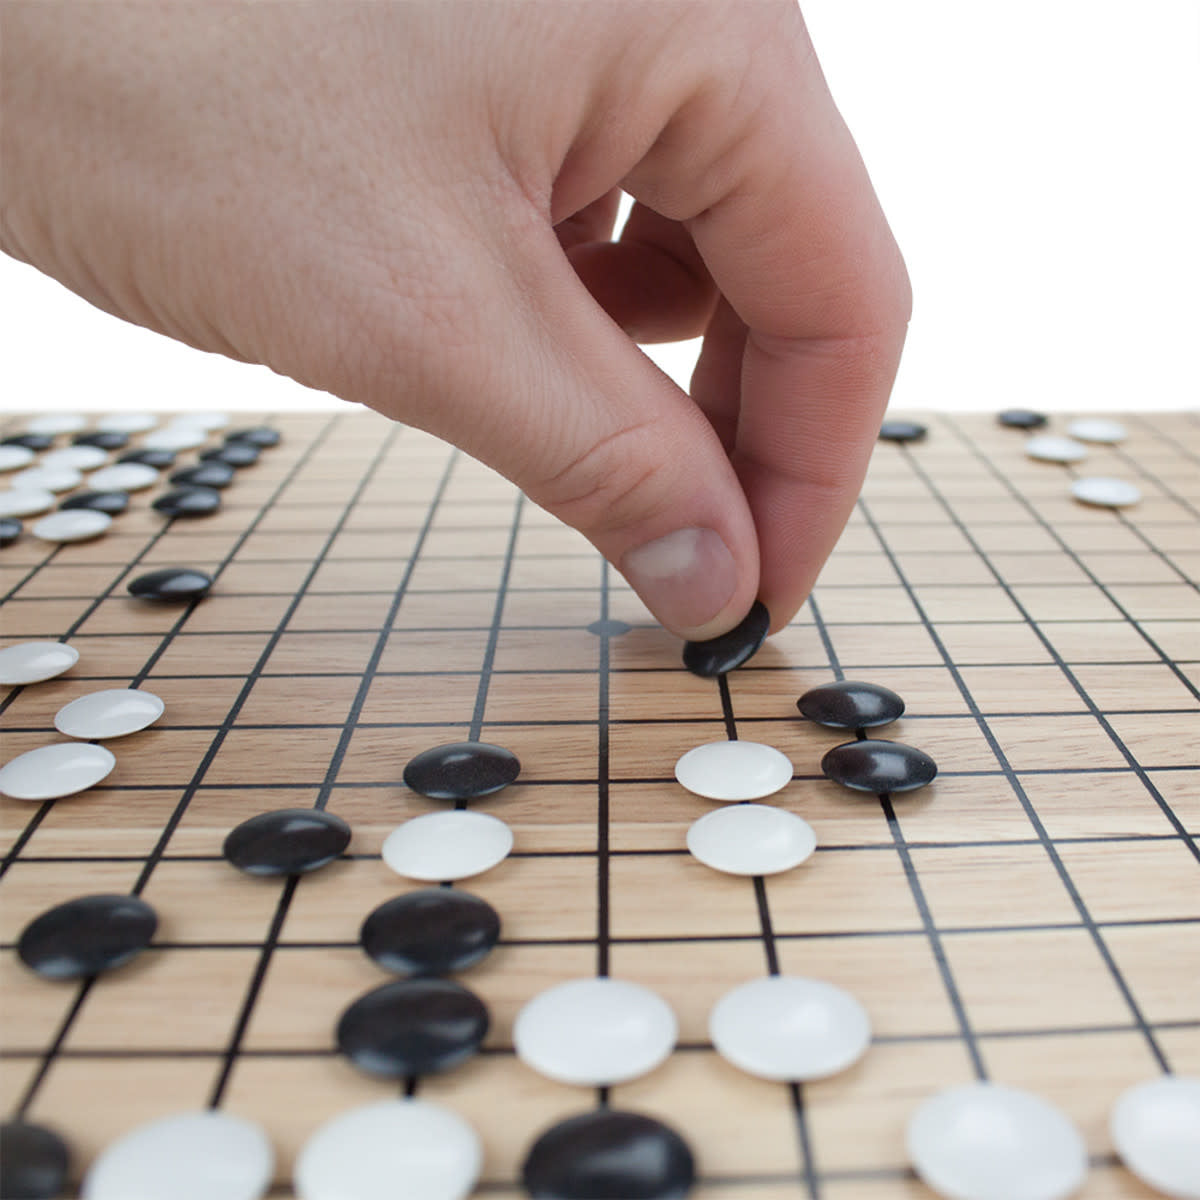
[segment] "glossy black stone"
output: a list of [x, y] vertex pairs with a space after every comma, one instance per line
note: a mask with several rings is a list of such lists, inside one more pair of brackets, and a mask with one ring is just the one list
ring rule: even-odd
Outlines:
[[126, 895], [90, 895], [71, 900], [47, 910], [27, 925], [18, 940], [18, 954], [25, 965], [46, 978], [66, 979], [92, 975], [120, 966], [131, 959], [149, 943], [157, 927], [157, 917], [153, 908], [137, 897]]
[[864, 739], [836, 746], [825, 754], [821, 762], [821, 769], [827, 777], [850, 788], [880, 794], [912, 790], [929, 784], [937, 775], [937, 765], [927, 754], [911, 746], [880, 739]]
[[710, 640], [686, 642], [683, 652], [683, 665], [694, 674], [708, 678], [719, 676], [742, 665], [756, 653], [768, 633], [770, 622], [769, 612], [761, 602], [756, 601], [749, 613], [738, 626], [726, 633]]
[[140, 599], [164, 602], [189, 602], [205, 596], [214, 583], [210, 576], [198, 570], [189, 568], [164, 568], [140, 576], [129, 582], [126, 588], [130, 594]]
[[4, 547], [13, 543], [23, 531], [24, 525], [18, 518], [4, 517], [0, 519], [0, 547]]
[[484, 958], [496, 944], [500, 933], [500, 917], [489, 903], [458, 888], [426, 888], [404, 894], [381, 904], [365, 919], [360, 932], [360, 942], [367, 955], [385, 969], [410, 977], [438, 976], [467, 969]]
[[230, 485], [235, 477], [235, 468], [227, 463], [219, 461], [206, 461], [190, 466], [181, 468], [171, 473], [169, 477], [170, 482], [177, 485], [196, 486], [221, 489]]
[[883, 421], [878, 436], [881, 440], [896, 442], [909, 442], [923, 439], [927, 433], [927, 427], [917, 422], [898, 420]]
[[899, 695], [884, 686], [859, 681], [843, 680], [810, 689], [799, 698], [797, 706], [802, 715], [818, 724], [835, 728], [851, 729], [868, 728], [887, 724], [899, 718], [905, 710], [905, 703]]
[[119, 456], [118, 462], [125, 463], [137, 463], [149, 466], [157, 470], [163, 470], [173, 465], [177, 456], [176, 452], [168, 449], [146, 448], [130, 451]]
[[444, 1072], [462, 1063], [477, 1051], [489, 1027], [489, 1013], [480, 998], [459, 984], [439, 979], [413, 979], [390, 983], [366, 993], [345, 1009], [336, 1030], [338, 1048], [360, 1068], [372, 1074], [397, 1078]]
[[234, 866], [252, 875], [265, 876], [307, 873], [328, 864], [345, 850], [351, 838], [351, 829], [343, 819], [330, 812], [314, 809], [285, 809], [258, 814], [241, 823], [228, 834], [223, 845], [223, 856]]
[[70, 1151], [60, 1136], [45, 1127], [17, 1120], [0, 1124], [0, 1199], [5, 1200], [56, 1200], [64, 1192], [70, 1165]]
[[199, 456], [202, 461], [220, 461], [236, 468], [247, 467], [257, 462], [260, 452], [259, 447], [250, 441], [236, 440], [226, 442], [221, 446], [205, 450]]
[[598, 636], [619, 637], [631, 631], [632, 626], [622, 621], [609, 619], [601, 619], [593, 622], [586, 627], [588, 632]]
[[71, 442], [76, 445], [90, 445], [108, 451], [113, 451], [122, 449], [128, 445], [130, 439], [128, 434], [114, 430], [102, 431], [83, 432], [75, 435]]
[[531, 1148], [521, 1169], [525, 1190], [535, 1200], [682, 1200], [695, 1184], [695, 1163], [689, 1147], [678, 1133], [656, 1120], [638, 1113], [602, 1108], [561, 1121], [542, 1134]]
[[127, 509], [130, 501], [129, 494], [120, 490], [97, 491], [88, 491], [74, 493], [57, 506], [62, 510], [79, 509], [86, 509], [103, 512], [109, 515], [119, 515]]
[[278, 445], [281, 440], [281, 435], [278, 430], [267, 426], [258, 426], [229, 432], [223, 439], [226, 444], [239, 441], [246, 442], [261, 448], [269, 448]]
[[184, 486], [168, 491], [153, 501], [152, 506], [158, 512], [168, 517], [177, 518], [194, 518], [212, 514], [220, 507], [221, 501], [219, 493], [214, 489], [206, 487]]
[[9, 435], [0, 439], [0, 444], [22, 446], [37, 453], [51, 448], [54, 443], [54, 436], [43, 434], [26, 433], [24, 434]]
[[404, 768], [403, 780], [409, 788], [429, 798], [456, 801], [481, 797], [498, 791], [515, 781], [520, 771], [520, 762], [514, 753], [500, 746], [479, 742], [459, 742], [434, 747], [415, 756]]
[[1047, 419], [1046, 415], [1035, 411], [1022, 409], [1010, 409], [997, 413], [997, 420], [1000, 425], [1013, 428], [1024, 429], [1033, 429], [1040, 428], [1046, 425]]

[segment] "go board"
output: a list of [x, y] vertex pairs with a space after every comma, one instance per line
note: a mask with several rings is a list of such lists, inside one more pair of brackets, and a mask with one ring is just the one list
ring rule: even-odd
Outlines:
[[[3, 703], [5, 757], [58, 740], [52, 718], [62, 704], [97, 688], [146, 687], [167, 702], [159, 724], [111, 745], [118, 766], [98, 787], [54, 803], [1, 800], [6, 854], [0, 891], [4, 1111], [59, 1129], [75, 1151], [74, 1177], [112, 1139], [155, 1116], [213, 1105], [263, 1124], [279, 1158], [272, 1196], [286, 1197], [297, 1147], [328, 1117], [403, 1088], [361, 1073], [334, 1049], [333, 1027], [350, 1001], [387, 979], [356, 944], [361, 920], [382, 901], [411, 889], [379, 857], [384, 837], [407, 818], [447, 807], [407, 791], [400, 778], [407, 760], [436, 744], [477, 738], [513, 749], [524, 766], [512, 787], [472, 805], [513, 827], [513, 855], [464, 885], [501, 913], [501, 945], [461, 980], [487, 1002], [493, 1023], [481, 1053], [451, 1073], [419, 1080], [415, 1091], [464, 1115], [486, 1148], [480, 1196], [520, 1196], [519, 1165], [536, 1136], [560, 1119], [605, 1103], [658, 1117], [687, 1138], [697, 1159], [699, 1200], [910, 1200], [931, 1195], [908, 1169], [902, 1136], [915, 1106], [940, 1088], [981, 1077], [1029, 1089], [1059, 1105], [1085, 1133], [1092, 1167], [1081, 1197], [1150, 1197], [1115, 1160], [1107, 1114], [1120, 1091], [1165, 1070], [1200, 1075], [1200, 426], [1196, 414], [1126, 416], [1129, 438], [1069, 467], [1026, 459], [1022, 434], [985, 416], [929, 415], [923, 441], [879, 445], [859, 504], [808, 605], [721, 689], [682, 670], [679, 647], [589, 546], [479, 464], [424, 435], [364, 414], [272, 417], [284, 440], [239, 475], [214, 516], [165, 521], [142, 494], [99, 540], [53, 548], [26, 534], [4, 551], [3, 640], [66, 639], [81, 655], [68, 675], [12, 691]], [[523, 1004], [556, 982], [599, 973], [647, 985], [672, 1005], [680, 1024], [678, 1048], [651, 1074], [601, 1093], [536, 1076], [512, 1052], [512, 1023]], [[777, 971], [823, 978], [854, 993], [870, 1013], [875, 1041], [856, 1066], [822, 1081], [795, 1086], [746, 1076], [713, 1052], [707, 1014], [732, 986]], [[762, 880], [719, 875], [687, 855], [684, 832], [713, 805], [682, 790], [671, 771], [684, 750], [731, 734], [771, 744], [790, 756], [797, 774], [770, 802], [805, 816], [820, 844], [802, 867]], [[931, 787], [889, 799], [848, 791], [820, 775], [822, 753], [847, 736], [800, 719], [794, 701], [807, 688], [841, 677], [882, 683], [904, 696], [908, 712], [883, 734], [927, 751], [941, 767]], [[157, 939], [139, 958], [89, 984], [48, 982], [20, 966], [12, 944], [31, 917], [72, 896], [136, 892], [159, 912]], [[321, 871], [280, 881], [242, 876], [220, 857], [227, 831], [262, 810], [317, 806], [342, 815], [354, 830], [347, 854]], [[125, 594], [129, 579], [163, 566], [201, 567], [217, 579], [209, 597], [188, 607], [151, 606]], [[1126, 478], [1143, 491], [1140, 505], [1115, 511], [1072, 501], [1070, 481], [1083, 473]]]

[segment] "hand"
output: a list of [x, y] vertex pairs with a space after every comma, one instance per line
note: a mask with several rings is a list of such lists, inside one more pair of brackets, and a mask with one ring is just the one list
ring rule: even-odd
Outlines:
[[[789, 3], [703, 0], [325, 0], [321, 2], [90, 3], [85, 0], [7, 0], [3, 7], [3, 246], [108, 311], [204, 349], [255, 362], [444, 437], [504, 473], [540, 504], [583, 532], [625, 575], [657, 617], [682, 637], [709, 638], [732, 627], [760, 595], [778, 628], [795, 614], [837, 538], [857, 494], [901, 351], [910, 302], [906, 273], [856, 150], [829, 96], [797, 10]], [[633, 343], [706, 334], [689, 399]], [[638, 201], [620, 240], [610, 241], [618, 187]]]

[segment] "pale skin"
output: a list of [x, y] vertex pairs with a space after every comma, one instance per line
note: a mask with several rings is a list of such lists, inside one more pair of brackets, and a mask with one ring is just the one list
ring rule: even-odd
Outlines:
[[[854, 503], [896, 371], [911, 306], [906, 271], [855, 146], [830, 97], [797, 8], [774, 0], [222, 0], [0, 0], [0, 245], [107, 311], [201, 348], [258, 364], [439, 435], [496, 468], [589, 539], [624, 574], [663, 625], [693, 640], [728, 631], [760, 597], [778, 630], [804, 602]], [[706, 339], [688, 395], [661, 373], [634, 344], [703, 335]], [[619, 242], [610, 240], [620, 188], [637, 201]]]

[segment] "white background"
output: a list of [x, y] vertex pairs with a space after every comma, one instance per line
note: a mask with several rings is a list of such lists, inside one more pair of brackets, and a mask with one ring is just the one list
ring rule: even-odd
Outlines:
[[[1007, 406], [1086, 411], [1193, 407], [1200, 401], [1200, 154], [1200, 3], [1190, 0], [812, 0], [802, 6], [835, 97], [857, 138], [909, 264], [917, 307], [892, 407], [995, 410]], [[0, 362], [0, 404], [10, 410], [331, 407], [339, 402], [254, 368], [193, 351], [99, 313], [31, 269], [0, 256], [0, 308], [5, 346]], [[654, 347], [652, 355], [685, 387], [695, 346]]]

